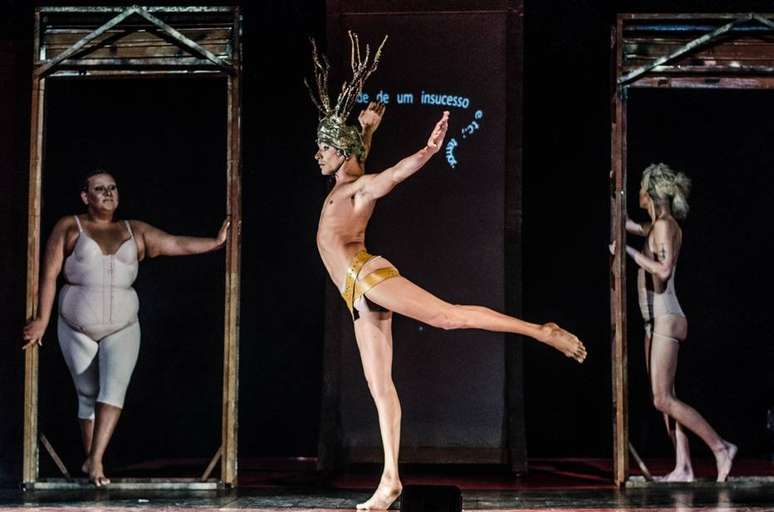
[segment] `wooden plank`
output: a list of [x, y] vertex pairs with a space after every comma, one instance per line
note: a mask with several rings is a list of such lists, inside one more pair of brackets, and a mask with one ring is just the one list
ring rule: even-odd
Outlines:
[[721, 77], [705, 76], [683, 77], [666, 77], [655, 76], [641, 78], [627, 87], [633, 88], [664, 88], [687, 89], [754, 89], [767, 90], [774, 89], [774, 77]]
[[[202, 6], [145, 6], [144, 9], [152, 13], [184, 13], [188, 14], [209, 13], [230, 13], [234, 12], [234, 7]], [[97, 7], [91, 6], [87, 7], [73, 6], [47, 6], [37, 8], [42, 13], [50, 14], [59, 13], [75, 14], [112, 13], [119, 13], [124, 11], [126, 7]]]
[[[640, 20], [655, 21], [684, 20], [726, 20], [735, 19], [746, 15], [750, 13], [741, 12], [743, 13], [650, 13], [623, 13], [618, 15], [619, 19], [625, 22]], [[763, 16], [771, 18], [774, 14], [768, 13], [759, 13]], [[628, 22], [623, 28], [627, 28]]]
[[[701, 60], [734, 60], [745, 61], [770, 60], [774, 54], [774, 38], [770, 41], [764, 41], [759, 39], [755, 41], [745, 40], [726, 41], [721, 44], [716, 44], [693, 52], [686, 58]], [[670, 53], [681, 46], [680, 42], [671, 42], [665, 43], [627, 43], [624, 52], [624, 61], [626, 65], [631, 65], [630, 60], [639, 59], [646, 61], [653, 61], [659, 57]]]
[[[650, 76], [656, 76], [681, 75], [694, 75], [703, 78], [715, 75], [735, 75], [740, 77], [745, 76], [762, 76], [774, 74], [774, 61], [769, 65], [746, 65], [732, 66], [728, 65], [722, 66], [690, 66], [686, 65], [678, 66], [659, 66], [650, 71]], [[623, 68], [625, 73], [627, 68]]]
[[224, 377], [222, 431], [222, 448], [221, 479], [226, 485], [233, 486], [237, 485], [238, 423], [239, 315], [240, 310], [241, 252], [241, 123], [241, 16], [238, 9], [234, 13], [234, 35], [235, 39], [234, 74], [228, 78], [227, 93], [227, 210], [231, 219], [231, 233], [226, 248], [227, 256], [226, 268], [227, 278], [224, 353]]
[[[41, 211], [42, 156], [43, 146], [45, 91], [45, 79], [32, 76], [32, 91], [28, 203], [27, 281], [26, 308], [26, 321], [37, 317], [38, 308]], [[25, 351], [23, 462], [23, 482], [34, 482], [38, 477], [39, 466], [38, 439], [38, 392], [39, 346], [33, 346]]]
[[[131, 23], [124, 22], [119, 27], [106, 31], [99, 40], [100, 43], [112, 39], [116, 45], [131, 45], [160, 42], [167, 44], [172, 44], [171, 42], [161, 39], [152, 24], [148, 23], [133, 27]], [[92, 31], [89, 26], [81, 29], [59, 29], [51, 27], [43, 31], [43, 42], [50, 47], [70, 47]], [[180, 32], [200, 44], [205, 44], [211, 40], [224, 40], [231, 37], [231, 27], [218, 24], [216, 27], [202, 27], [178, 28]]]
[[[612, 119], [612, 133], [611, 156], [612, 163], [611, 238], [616, 244], [616, 250], [611, 262], [611, 288], [610, 293], [612, 345], [612, 368], [614, 456], [613, 467], [615, 484], [623, 486], [628, 475], [628, 420], [626, 330], [626, 292], [624, 219], [626, 212], [626, 87], [617, 84], [614, 88], [611, 107]], [[614, 53], [615, 57], [616, 83], [619, 83], [623, 71], [622, 40], [622, 18], [619, 17], [616, 24]]]
[[[733, 20], [711, 32], [694, 39], [685, 45], [657, 59], [651, 63], [633, 70], [625, 74], [619, 78], [619, 83], [627, 83], [635, 80], [649, 71], [656, 66], [668, 63], [685, 55], [690, 54], [695, 50], [711, 42], [729, 31], [738, 24], [748, 20], [752, 17], [748, 14], [737, 19]], [[620, 40], [619, 45], [623, 46]]]
[[[82, 54], [65, 60], [71, 62], [76, 60], [126, 58], [140, 59], [143, 58], [194, 58], [205, 60], [197, 56], [193, 56], [188, 52], [182, 50], [174, 45], [164, 44], [149, 44], [145, 45], [123, 46], [114, 46], [110, 45], [94, 49]], [[224, 40], [219, 43], [209, 45], [208, 49], [217, 55], [223, 58], [230, 58], [229, 45], [230, 41]], [[59, 53], [60, 48], [57, 52], [53, 53], [55, 55]], [[49, 46], [48, 50], [52, 50]], [[48, 55], [52, 55], [50, 51]]]
[[78, 69], [83, 68], [114, 67], [173, 67], [202, 68], [223, 69], [211, 62], [211, 61], [195, 57], [188, 57], [174, 58], [171, 57], [167, 58], [157, 58], [135, 59], [130, 58], [118, 59], [80, 59], [66, 60], [58, 64], [60, 68]]
[[97, 80], [100, 79], [118, 79], [123, 78], [127, 79], [138, 78], [162, 78], [172, 76], [181, 76], [222, 77], [223, 73], [221, 69], [213, 65], [208, 68], [172, 67], [148, 67], [144, 68], [140, 67], [136, 67], [131, 69], [123, 68], [96, 67], [68, 68], [59, 68], [47, 76], [66, 80], [79, 79]]
[[59, 456], [53, 446], [48, 440], [41, 432], [40, 437], [40, 441], [52, 459], [59, 470], [66, 479], [69, 480], [72, 478], [69, 472]]
[[217, 463], [222, 459], [223, 449], [223, 445], [221, 445], [213, 456], [200, 479], [201, 482], [206, 482], [209, 478]]
[[173, 27], [141, 8], [137, 10], [137, 14], [143, 17], [152, 23], [167, 35], [174, 40], [182, 47], [188, 49], [189, 51], [204, 57], [220, 67], [229, 72], [231, 71], [231, 65], [227, 62], [187, 37]]
[[52, 68], [62, 61], [78, 52], [107, 31], [116, 26], [130, 16], [139, 12], [139, 7], [130, 7], [117, 16], [112, 19], [108, 22], [92, 32], [85, 36], [67, 50], [63, 52], [52, 60], [47, 62], [35, 70], [35, 73], [40, 76], [44, 75]]
[[[190, 55], [188, 51], [152, 32], [145, 31], [139, 32], [130, 32], [123, 31], [112, 31], [82, 51], [80, 55], [87, 54], [89, 58], [102, 57], [134, 57], [151, 56], [155, 57], [185, 54]], [[230, 57], [229, 46], [231, 35], [228, 30], [208, 30], [206, 31], [185, 31], [186, 35], [195, 40], [202, 46], [215, 54], [226, 58]], [[62, 53], [73, 44], [72, 40], [78, 37], [81, 33], [60, 34], [55, 37], [48, 36], [44, 38], [46, 59], [53, 59]]]

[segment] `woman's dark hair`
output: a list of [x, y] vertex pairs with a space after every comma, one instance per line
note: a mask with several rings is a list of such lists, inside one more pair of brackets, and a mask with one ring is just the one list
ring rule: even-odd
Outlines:
[[80, 191], [84, 192], [88, 192], [89, 182], [90, 178], [102, 174], [111, 174], [103, 168], [96, 168], [86, 173], [82, 179]]

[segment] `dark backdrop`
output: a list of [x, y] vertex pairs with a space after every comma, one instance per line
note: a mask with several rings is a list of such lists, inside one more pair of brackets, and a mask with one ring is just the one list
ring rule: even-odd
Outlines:
[[[525, 344], [526, 425], [530, 455], [611, 455], [608, 275], [608, 216], [610, 40], [609, 29], [616, 11], [722, 11], [729, 8], [725, 3], [701, 1], [628, 1], [616, 2], [541, 0], [526, 4], [524, 207], [524, 316], [534, 320], [554, 319], [578, 330], [592, 352], [584, 367], [561, 364], [554, 353], [534, 344]], [[307, 33], [324, 42], [324, 2], [271, 1], [245, 3], [244, 172], [245, 210], [244, 239], [241, 350], [240, 455], [245, 456], [313, 456], [316, 452], [321, 364], [324, 272], [316, 257], [313, 236], [324, 186], [312, 162], [315, 112], [307, 100], [301, 79], [310, 72]], [[0, 32], [0, 258], [2, 264], [0, 340], [0, 475], [8, 481], [20, 475], [21, 435], [22, 359], [17, 346], [24, 318], [26, 223], [26, 184], [29, 122], [32, 20], [31, 6], [23, 0], [1, 1]], [[734, 10], [767, 10], [767, 2], [735, 2]], [[708, 417], [719, 417], [728, 403], [721, 400], [706, 405]], [[751, 371], [740, 364], [729, 369], [729, 380]], [[740, 256], [728, 268], [748, 265]], [[701, 307], [684, 299], [686, 310]]]

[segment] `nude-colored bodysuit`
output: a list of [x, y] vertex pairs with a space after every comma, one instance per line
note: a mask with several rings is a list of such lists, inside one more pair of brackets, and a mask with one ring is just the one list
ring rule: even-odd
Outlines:
[[676, 266], [674, 266], [665, 288], [661, 293], [657, 293], [647, 287], [647, 281], [648, 276], [646, 271], [640, 267], [638, 274], [638, 296], [641, 313], [645, 324], [646, 335], [649, 337], [655, 335], [675, 341], [679, 340], [659, 334], [653, 334], [653, 326], [656, 318], [668, 315], [686, 317], [676, 296], [674, 281], [676, 272]]
[[127, 387], [139, 353], [140, 329], [137, 316], [139, 307], [137, 294], [132, 286], [138, 272], [138, 249], [129, 223], [125, 221], [129, 237], [119, 248], [115, 254], [105, 255], [99, 245], [85, 232], [76, 216], [79, 235], [72, 252], [64, 262], [65, 284], [60, 292], [59, 303], [58, 338], [63, 355], [73, 378], [78, 395], [78, 418], [93, 419], [95, 403], [99, 402], [122, 407]]

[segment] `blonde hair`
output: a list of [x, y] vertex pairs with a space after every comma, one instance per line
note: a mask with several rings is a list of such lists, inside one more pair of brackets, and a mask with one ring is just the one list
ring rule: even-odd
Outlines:
[[642, 180], [642, 185], [653, 200], [657, 202], [668, 202], [671, 208], [672, 213], [676, 219], [685, 219], [689, 211], [689, 206], [687, 201], [690, 191], [691, 185], [691, 181], [684, 173], [675, 171], [664, 163], [650, 164], [643, 173]]

